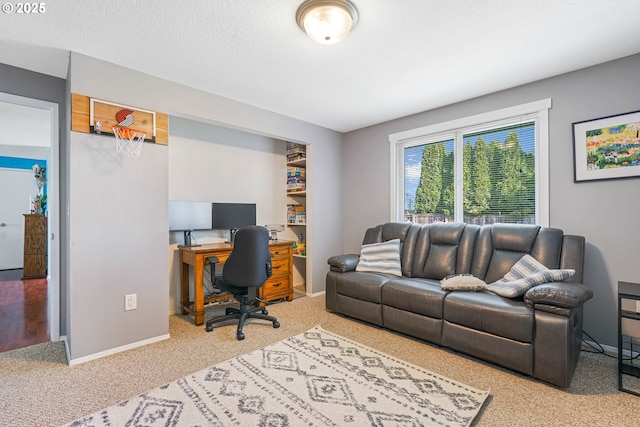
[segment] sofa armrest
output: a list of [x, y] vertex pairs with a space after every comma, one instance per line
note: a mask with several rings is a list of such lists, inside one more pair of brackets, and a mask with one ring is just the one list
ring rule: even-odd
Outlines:
[[584, 303], [593, 297], [593, 292], [584, 285], [570, 282], [551, 282], [533, 287], [525, 294], [524, 299], [528, 306], [534, 307], [536, 303], [566, 308], [574, 308], [582, 306]]
[[345, 254], [331, 257], [326, 261], [330, 266], [330, 270], [333, 271], [344, 273], [344, 272], [355, 271], [357, 265], [359, 261], [359, 254]]

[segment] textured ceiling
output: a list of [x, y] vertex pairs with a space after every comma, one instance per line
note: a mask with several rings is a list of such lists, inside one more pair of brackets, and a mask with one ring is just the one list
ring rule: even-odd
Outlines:
[[67, 51], [74, 51], [335, 130], [345, 132], [534, 81], [640, 52], [640, 0], [522, 0], [353, 0], [360, 12], [359, 24], [348, 38], [337, 45], [320, 45], [311, 41], [296, 25], [295, 12], [302, 0], [195, 0], [186, 2], [163, 0], [113, 0], [102, 2], [79, 0], [45, 1], [46, 11], [40, 14], [1, 13], [0, 18], [0, 62], [62, 77], [66, 76]]

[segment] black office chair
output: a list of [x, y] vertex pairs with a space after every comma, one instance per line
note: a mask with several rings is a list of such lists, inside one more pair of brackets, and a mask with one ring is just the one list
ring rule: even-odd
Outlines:
[[[213, 318], [206, 322], [206, 332], [212, 331], [214, 324], [228, 320], [239, 319], [236, 336], [238, 340], [244, 339], [243, 327], [247, 319], [254, 318], [271, 321], [275, 329], [281, 325], [275, 317], [269, 316], [265, 307], [252, 305], [257, 301], [256, 292], [272, 274], [271, 255], [269, 251], [269, 232], [265, 227], [257, 226], [246, 226], [238, 229], [235, 236], [233, 249], [223, 267], [223, 275], [214, 275], [214, 287], [231, 293], [240, 304], [239, 309], [231, 308], [226, 308], [226, 315]], [[215, 266], [220, 261], [215, 257], [208, 257], [213, 274]]]

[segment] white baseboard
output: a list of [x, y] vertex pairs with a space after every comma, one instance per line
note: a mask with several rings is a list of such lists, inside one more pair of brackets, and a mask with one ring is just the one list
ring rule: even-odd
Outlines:
[[[591, 346], [593, 350], [600, 348], [604, 349], [604, 352], [615, 357], [618, 357], [618, 348], [616, 347], [601, 344], [593, 342], [594, 341], [583, 340], [583, 349], [585, 345]], [[623, 357], [639, 357], [640, 353], [638, 352], [632, 352], [623, 348]]]
[[616, 355], [618, 354], [618, 348], [602, 344], [587, 340], [583, 340], [583, 349], [585, 345], [587, 346], [591, 346], [592, 349], [595, 350], [599, 348], [602, 348], [605, 352], [609, 354]]
[[306, 293], [306, 296], [312, 297], [316, 297], [321, 296], [326, 294], [326, 291], [320, 291], [322, 292], [312, 293]]
[[[122, 346], [111, 349], [101, 352], [75, 359], [71, 359], [67, 349], [67, 357], [69, 366], [71, 366], [90, 361], [118, 353], [128, 350], [140, 347], [157, 342], [171, 338], [169, 334], [163, 335], [140, 341]], [[66, 343], [66, 336], [65, 341]]]

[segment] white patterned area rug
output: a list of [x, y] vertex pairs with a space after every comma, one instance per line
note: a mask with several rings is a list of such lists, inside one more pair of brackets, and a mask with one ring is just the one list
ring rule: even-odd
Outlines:
[[291, 426], [468, 426], [478, 413], [489, 394], [395, 358], [320, 328], [316, 327], [304, 333], [200, 371], [126, 401], [72, 422], [69, 426], [266, 426], [270, 427]]

